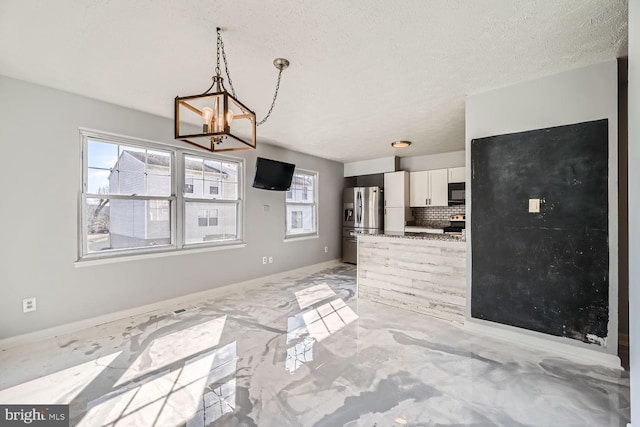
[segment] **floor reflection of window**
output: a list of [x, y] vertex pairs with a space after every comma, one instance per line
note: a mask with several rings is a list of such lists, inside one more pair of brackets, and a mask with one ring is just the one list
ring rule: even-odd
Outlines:
[[235, 410], [236, 404], [236, 380], [235, 377], [221, 385], [216, 386], [202, 396], [202, 404], [195, 416], [187, 422], [187, 427], [202, 427], [206, 426], [220, 418], [227, 413], [231, 413]]
[[307, 362], [313, 361], [313, 344], [315, 343], [315, 339], [307, 337], [302, 341], [287, 349], [287, 358], [285, 364], [286, 370], [292, 373]]
[[308, 330], [309, 334], [319, 342], [349, 324], [358, 319], [357, 314], [352, 310], [346, 304], [342, 299], [338, 298], [328, 303], [303, 313], [302, 315]]
[[287, 355], [285, 363], [285, 368], [288, 372], [292, 373], [305, 363], [313, 360], [313, 345], [316, 340], [310, 337], [303, 317], [303, 312], [288, 318], [286, 344], [296, 343], [287, 349]]
[[152, 425], [160, 426], [171, 425], [186, 425], [190, 427], [205, 427], [226, 413], [234, 411], [236, 405], [235, 390], [236, 386], [237, 354], [236, 341], [185, 361], [182, 365], [170, 367], [138, 381], [131, 382], [89, 403], [85, 417], [80, 421], [79, 426]]
[[291, 343], [308, 335], [308, 331], [302, 313], [299, 313], [293, 317], [288, 317], [287, 332], [287, 338], [286, 340], [287, 344]]
[[220, 349], [223, 353], [220, 356], [220, 360], [223, 364], [212, 370], [209, 376], [208, 384], [200, 400], [200, 404], [194, 417], [187, 422], [187, 427], [205, 427], [221, 417], [225, 414], [233, 412], [236, 407], [236, 380], [235, 376], [237, 368], [237, 362], [238, 358], [236, 350], [236, 341]]
[[[288, 318], [286, 344], [295, 344], [287, 349], [285, 368], [288, 372], [293, 373], [305, 363], [313, 361], [313, 346], [316, 341], [320, 341], [358, 319], [357, 314], [339, 297], [327, 303], [304, 311]], [[335, 294], [325, 283], [296, 292], [296, 297], [301, 307], [305, 307], [319, 301], [326, 300], [327, 296], [335, 296]]]

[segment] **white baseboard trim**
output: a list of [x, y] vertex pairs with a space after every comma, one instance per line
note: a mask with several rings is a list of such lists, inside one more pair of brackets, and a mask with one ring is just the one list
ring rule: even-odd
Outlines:
[[556, 354], [563, 357], [577, 362], [602, 365], [610, 368], [622, 370], [621, 360], [618, 356], [587, 349], [522, 333], [501, 328], [490, 326], [473, 320], [465, 319], [464, 328], [469, 331], [486, 335], [502, 340], [517, 343], [521, 345]]
[[341, 259], [336, 259], [328, 261], [253, 279], [181, 296], [129, 309], [119, 311], [57, 326], [29, 333], [6, 338], [0, 340], [0, 350], [35, 342], [61, 335], [130, 317], [157, 312], [163, 313], [178, 308], [182, 305], [186, 305], [209, 298], [243, 290], [257, 285], [265, 281], [271, 281], [281, 279], [292, 274], [311, 274], [329, 267], [342, 264]]

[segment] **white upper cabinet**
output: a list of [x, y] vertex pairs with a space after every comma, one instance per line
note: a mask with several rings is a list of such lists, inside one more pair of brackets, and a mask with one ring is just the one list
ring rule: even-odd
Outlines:
[[428, 171], [422, 171], [418, 172], [410, 172], [410, 207], [423, 207], [428, 206]]
[[448, 171], [448, 183], [458, 183], [465, 182], [466, 180], [466, 168], [464, 167], [458, 167], [456, 168], [449, 168]]
[[430, 206], [448, 206], [448, 180], [447, 169], [431, 170], [430, 172]]
[[385, 207], [401, 207], [403, 208], [408, 206], [409, 198], [409, 173], [404, 171], [398, 171], [400, 172], [385, 173], [384, 178], [384, 193]]
[[448, 206], [448, 169], [439, 169], [437, 170], [423, 171], [410, 173], [410, 207], [416, 207], [441, 206]]

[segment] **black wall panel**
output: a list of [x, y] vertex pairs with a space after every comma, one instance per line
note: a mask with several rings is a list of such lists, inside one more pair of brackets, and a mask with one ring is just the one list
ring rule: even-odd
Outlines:
[[[472, 182], [472, 213], [470, 222], [472, 234], [472, 274], [471, 317], [588, 342], [598, 342], [597, 337], [607, 337], [609, 277], [608, 216], [608, 123], [607, 119], [596, 121], [512, 134], [476, 139], [471, 142]], [[544, 199], [539, 213], [528, 213], [530, 198]]]

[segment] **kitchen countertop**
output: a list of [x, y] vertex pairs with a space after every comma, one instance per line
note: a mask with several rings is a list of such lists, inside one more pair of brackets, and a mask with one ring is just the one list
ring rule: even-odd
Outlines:
[[[433, 240], [454, 241], [458, 241], [462, 242], [466, 241], [465, 237], [461, 234], [453, 234], [447, 233], [443, 234], [425, 233], [397, 232], [392, 232], [388, 231], [383, 233], [373, 235], [369, 235], [370, 236], [384, 237], [401, 238], [420, 240]], [[360, 237], [368, 235], [359, 234]]]

